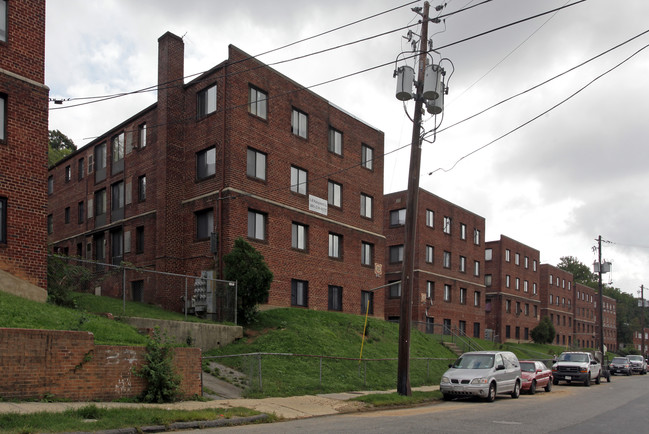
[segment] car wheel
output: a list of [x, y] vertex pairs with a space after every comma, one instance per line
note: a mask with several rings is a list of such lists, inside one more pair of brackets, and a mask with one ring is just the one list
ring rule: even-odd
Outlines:
[[548, 381], [548, 382], [544, 389], [546, 392], [550, 392], [552, 389], [552, 385], [555, 384], [557, 384], [553, 382], [555, 381]]
[[630, 376], [632, 375], [632, 373], [630, 370], [626, 372], [628, 373], [625, 375]]
[[595, 382], [598, 386], [601, 382], [601, 371], [596, 378], [595, 381]]
[[552, 382], [554, 385], [558, 385], [559, 384], [559, 380], [555, 378], [552, 380]]
[[587, 376], [584, 382], [584, 386], [586, 387], [590, 387], [591, 384], [590, 373], [587, 373]]
[[496, 394], [496, 384], [492, 382], [489, 387], [488, 394], [486, 398], [487, 403], [488, 402], [492, 402], [495, 400]]
[[517, 399], [520, 395], [520, 383], [517, 381], [515, 384], [514, 390], [511, 394], [511, 396], [513, 399]]
[[529, 389], [529, 393], [530, 395], [534, 395], [536, 391], [536, 381], [533, 381]]
[[607, 378], [607, 382], [609, 382], [610, 384], [611, 380], [611, 375], [608, 375]]
[[445, 394], [447, 393], [443, 394], [443, 399], [444, 401], [448, 401], [452, 400], [453, 396], [450, 394]]

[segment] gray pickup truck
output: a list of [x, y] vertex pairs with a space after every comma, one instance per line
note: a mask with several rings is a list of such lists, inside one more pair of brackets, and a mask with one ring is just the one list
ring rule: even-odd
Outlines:
[[593, 380], [597, 384], [601, 384], [602, 368], [600, 363], [591, 352], [562, 352], [552, 367], [553, 379], [553, 384], [557, 385], [560, 381], [564, 381], [568, 383], [575, 382], [582, 382], [587, 388]]

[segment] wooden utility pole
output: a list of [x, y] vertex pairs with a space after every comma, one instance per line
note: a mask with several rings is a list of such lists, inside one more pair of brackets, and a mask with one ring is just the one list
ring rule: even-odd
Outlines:
[[604, 363], [604, 344], [603, 321], [603, 294], [602, 275], [603, 269], [601, 247], [602, 239], [601, 234], [598, 238], [598, 245], [599, 279], [599, 322], [599, 330], [600, 348], [602, 359], [601, 363]]
[[424, 2], [421, 35], [419, 51], [418, 74], [416, 83], [415, 106], [413, 122], [406, 213], [404, 253], [401, 283], [401, 296], [399, 332], [398, 370], [397, 391], [400, 395], [411, 396], [411, 391], [409, 370], [412, 304], [414, 272], [414, 261], [416, 246], [416, 233], [419, 187], [421, 151], [421, 124], [423, 105], [423, 85], [425, 76], [426, 56], [428, 41], [429, 2]]
[[645, 348], [645, 309], [644, 294], [643, 289], [644, 291], [643, 285], [641, 285], [641, 299], [642, 325], [641, 329], [642, 339], [642, 353], [643, 359], [646, 355]]

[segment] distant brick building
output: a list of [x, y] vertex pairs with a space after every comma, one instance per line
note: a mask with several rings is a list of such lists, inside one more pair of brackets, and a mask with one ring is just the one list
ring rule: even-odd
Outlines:
[[[383, 134], [231, 45], [228, 59], [189, 82], [184, 84], [184, 45], [181, 38], [168, 32], [159, 39], [157, 102], [106, 132], [50, 169], [49, 239], [58, 251], [106, 262], [127, 261], [138, 266], [167, 272], [196, 275], [208, 270], [215, 277], [222, 277], [224, 255], [229, 252], [236, 238], [245, 237], [263, 256], [274, 274], [268, 304], [282, 306], [296, 306], [361, 314], [369, 300], [372, 314], [383, 318], [383, 299], [368, 290], [382, 285], [384, 256], [383, 215], [383, 159]], [[155, 303], [174, 310], [182, 310], [182, 290], [146, 281], [129, 281], [128, 298]]]
[[[46, 237], [46, 217], [47, 200], [46, 191], [48, 135], [48, 100], [49, 90], [44, 84], [45, 28], [45, 2], [38, 0], [0, 0], [0, 163], [0, 259], [0, 270], [43, 289], [47, 287]], [[8, 283], [2, 287], [9, 290]]]
[[574, 329], [573, 322], [574, 317], [572, 304], [575, 297], [573, 292], [573, 277], [572, 273], [562, 270], [557, 267], [547, 264], [541, 264], [541, 283], [540, 287], [541, 303], [541, 317], [549, 317], [554, 327], [556, 334], [554, 344], [570, 347], [572, 343]]
[[604, 343], [606, 346], [608, 351], [617, 351], [618, 347], [617, 336], [617, 311], [616, 300], [610, 297], [603, 295], [603, 316], [604, 338]]
[[597, 315], [596, 308], [596, 290], [582, 284], [575, 283], [574, 318], [574, 340], [577, 346], [583, 348], [596, 348], [596, 319]]
[[538, 250], [505, 236], [501, 235], [500, 240], [485, 243], [485, 252], [486, 319], [489, 332], [497, 342], [503, 342], [512, 341], [523, 342], [531, 340], [530, 331], [537, 326], [540, 320], [540, 309], [541, 305], [539, 292], [540, 278], [539, 260], [540, 254]]
[[[416, 237], [418, 241], [414, 259], [413, 303], [412, 320], [424, 325], [429, 332], [442, 333], [442, 325], [446, 331], [454, 330], [472, 337], [483, 337], [485, 323], [484, 302], [485, 293], [483, 268], [485, 218], [451, 203], [422, 189], [419, 194]], [[405, 219], [407, 192], [403, 191], [386, 195], [384, 200], [386, 244], [386, 283], [395, 282], [401, 279], [405, 233]], [[389, 286], [385, 292], [386, 302], [385, 311], [386, 319], [398, 319], [400, 315], [401, 284]]]

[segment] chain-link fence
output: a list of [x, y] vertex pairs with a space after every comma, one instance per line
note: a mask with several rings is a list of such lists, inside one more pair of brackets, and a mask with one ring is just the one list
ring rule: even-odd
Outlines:
[[195, 276], [171, 273], [144, 268], [140, 268], [124, 263], [117, 265], [58, 255], [48, 255], [48, 291], [53, 295], [62, 288], [70, 289], [77, 292], [89, 293], [123, 299], [123, 315], [128, 315], [126, 300], [157, 305], [169, 310], [210, 319], [214, 321], [237, 323], [237, 287], [236, 282], [214, 279], [211, 271], [203, 271], [200, 276]]
[[[209, 370], [211, 374], [236, 384], [244, 389], [249, 396], [288, 396], [295, 393], [306, 394], [355, 390], [387, 390], [396, 388], [398, 358], [366, 359], [284, 353], [246, 353], [242, 354], [203, 357], [205, 369]], [[451, 358], [410, 357], [410, 382], [413, 387], [425, 385], [438, 384], [442, 374], [455, 359]], [[225, 365], [243, 375], [236, 378], [227, 378]], [[290, 364], [280, 359], [291, 358]]]

